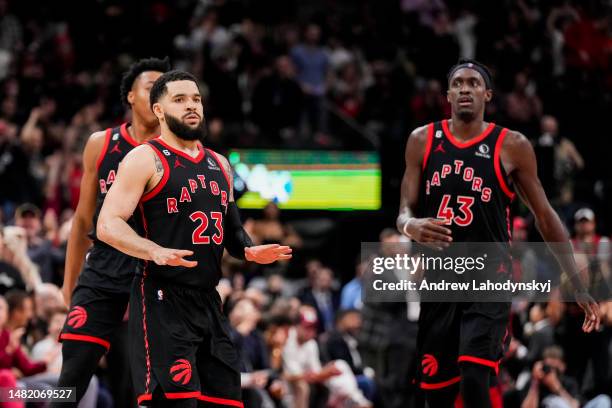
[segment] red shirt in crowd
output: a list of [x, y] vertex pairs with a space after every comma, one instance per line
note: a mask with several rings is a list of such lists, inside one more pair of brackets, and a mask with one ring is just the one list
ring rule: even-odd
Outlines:
[[19, 347], [9, 354], [6, 350], [10, 340], [10, 334], [8, 330], [4, 329], [0, 333], [0, 369], [9, 369], [15, 367], [19, 369], [23, 374], [25, 376], [31, 376], [46, 371], [46, 363], [42, 362], [32, 362]]

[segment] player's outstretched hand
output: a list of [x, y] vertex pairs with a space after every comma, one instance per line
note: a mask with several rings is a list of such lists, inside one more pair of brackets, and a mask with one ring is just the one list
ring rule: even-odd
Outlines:
[[282, 246], [278, 244], [269, 244], [265, 245], [259, 245], [245, 248], [245, 256], [246, 260], [262, 264], [269, 264], [278, 260], [282, 260], [291, 259], [292, 249], [288, 246]]
[[405, 229], [406, 231], [412, 239], [427, 246], [440, 250], [448, 246], [450, 242], [452, 242], [451, 230], [444, 226], [444, 221], [442, 220], [431, 218], [411, 218]]
[[151, 256], [153, 261], [158, 265], [181, 266], [189, 267], [189, 268], [197, 266], [197, 261], [192, 261], [185, 259], [185, 257], [193, 255], [193, 251], [167, 248], [158, 248]]
[[600, 309], [598, 303], [586, 292], [577, 292], [575, 295], [576, 301], [583, 310], [585, 314], [585, 317], [582, 329], [584, 332], [588, 333], [594, 330], [599, 330], [600, 326], [601, 318]]

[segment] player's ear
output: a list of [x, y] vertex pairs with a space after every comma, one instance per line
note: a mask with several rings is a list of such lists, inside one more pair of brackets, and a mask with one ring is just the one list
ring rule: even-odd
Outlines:
[[158, 119], [159, 120], [161, 120], [164, 116], [163, 109], [160, 103], [157, 102], [153, 104], [152, 109], [153, 112]]
[[127, 96], [127, 100], [130, 105], [133, 105], [134, 103], [135, 95], [133, 91], [129, 91], [128, 95]]
[[450, 102], [450, 98], [449, 94], [450, 90], [447, 90], [446, 95], [447, 102], [450, 103], [451, 101]]
[[492, 91], [491, 89], [487, 89], [485, 92], [485, 102], [490, 102], [492, 98]]

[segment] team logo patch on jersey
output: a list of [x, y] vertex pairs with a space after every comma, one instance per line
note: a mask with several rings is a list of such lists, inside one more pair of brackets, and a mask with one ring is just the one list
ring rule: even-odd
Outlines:
[[216, 162], [210, 157], [207, 158], [208, 167], [209, 169], [214, 170], [220, 170]]
[[438, 363], [436, 359], [433, 355], [429, 354], [425, 354], [423, 357], [422, 362], [422, 370], [423, 374], [424, 374], [431, 377], [435, 375], [437, 373], [438, 369]]
[[173, 365], [170, 369], [170, 373], [173, 381], [180, 384], [185, 385], [190, 381], [192, 374], [192, 370], [190, 362], [184, 359], [177, 359]]
[[83, 307], [79, 306], [74, 306], [70, 312], [67, 317], [67, 324], [71, 327], [76, 329], [82, 327], [86, 323], [87, 319], [87, 312]]
[[491, 158], [490, 153], [489, 155], [490, 149], [488, 145], [483, 143], [479, 145], [478, 150], [475, 154], [477, 156], [489, 159]]

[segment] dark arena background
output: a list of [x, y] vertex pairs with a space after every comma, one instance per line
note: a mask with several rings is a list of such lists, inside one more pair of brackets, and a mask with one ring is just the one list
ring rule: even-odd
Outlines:
[[[362, 304], [360, 278], [360, 242], [396, 242], [405, 239], [395, 230], [407, 137], [414, 128], [451, 116], [446, 96], [448, 69], [461, 58], [473, 58], [488, 66], [494, 79], [493, 100], [486, 107], [485, 120], [522, 132], [532, 142], [538, 161], [538, 175], [553, 206], [575, 240], [596, 243], [588, 259], [589, 267], [609, 274], [612, 195], [611, 139], [612, 87], [612, 3], [608, 0], [379, 0], [265, 0], [85, 1], [0, 0], [0, 241], [0, 291], [9, 305], [0, 307], [0, 378], [13, 376], [18, 385], [54, 384], [61, 368], [61, 344], [56, 341], [67, 311], [61, 296], [66, 245], [79, 194], [84, 144], [91, 133], [130, 121], [130, 112], [122, 105], [119, 92], [122, 73], [139, 58], [169, 56], [172, 67], [193, 73], [201, 81], [208, 132], [203, 144], [227, 157], [233, 167], [236, 194], [244, 225], [256, 243], [280, 243], [293, 246], [293, 260], [264, 267], [244, 263], [226, 256], [220, 290], [241, 358], [245, 407], [424, 407], [416, 382], [416, 302]], [[539, 402], [526, 401], [532, 367], [546, 355], [563, 363], [558, 378], [579, 406], [610, 408], [612, 392], [612, 307], [602, 301], [603, 329], [589, 336], [580, 331], [581, 318], [573, 304], [545, 302], [513, 305], [511, 341], [491, 392], [493, 407], [537, 407]], [[121, 330], [96, 372], [93, 396], [80, 407], [136, 407], [129, 374], [127, 330]], [[313, 380], [306, 395], [297, 391], [284, 374], [299, 364], [328, 368], [331, 360], [345, 360], [359, 388], [343, 385], [361, 397], [338, 394], [343, 387]], [[309, 322], [298, 310], [303, 303], [315, 307], [318, 355], [287, 345], [295, 328]], [[527, 208], [515, 199], [511, 224], [515, 241], [542, 241]], [[26, 362], [15, 363], [1, 347], [20, 341]], [[549, 407], [575, 407], [561, 397], [549, 400]], [[47, 362], [44, 373], [31, 369], [39, 360]]]

